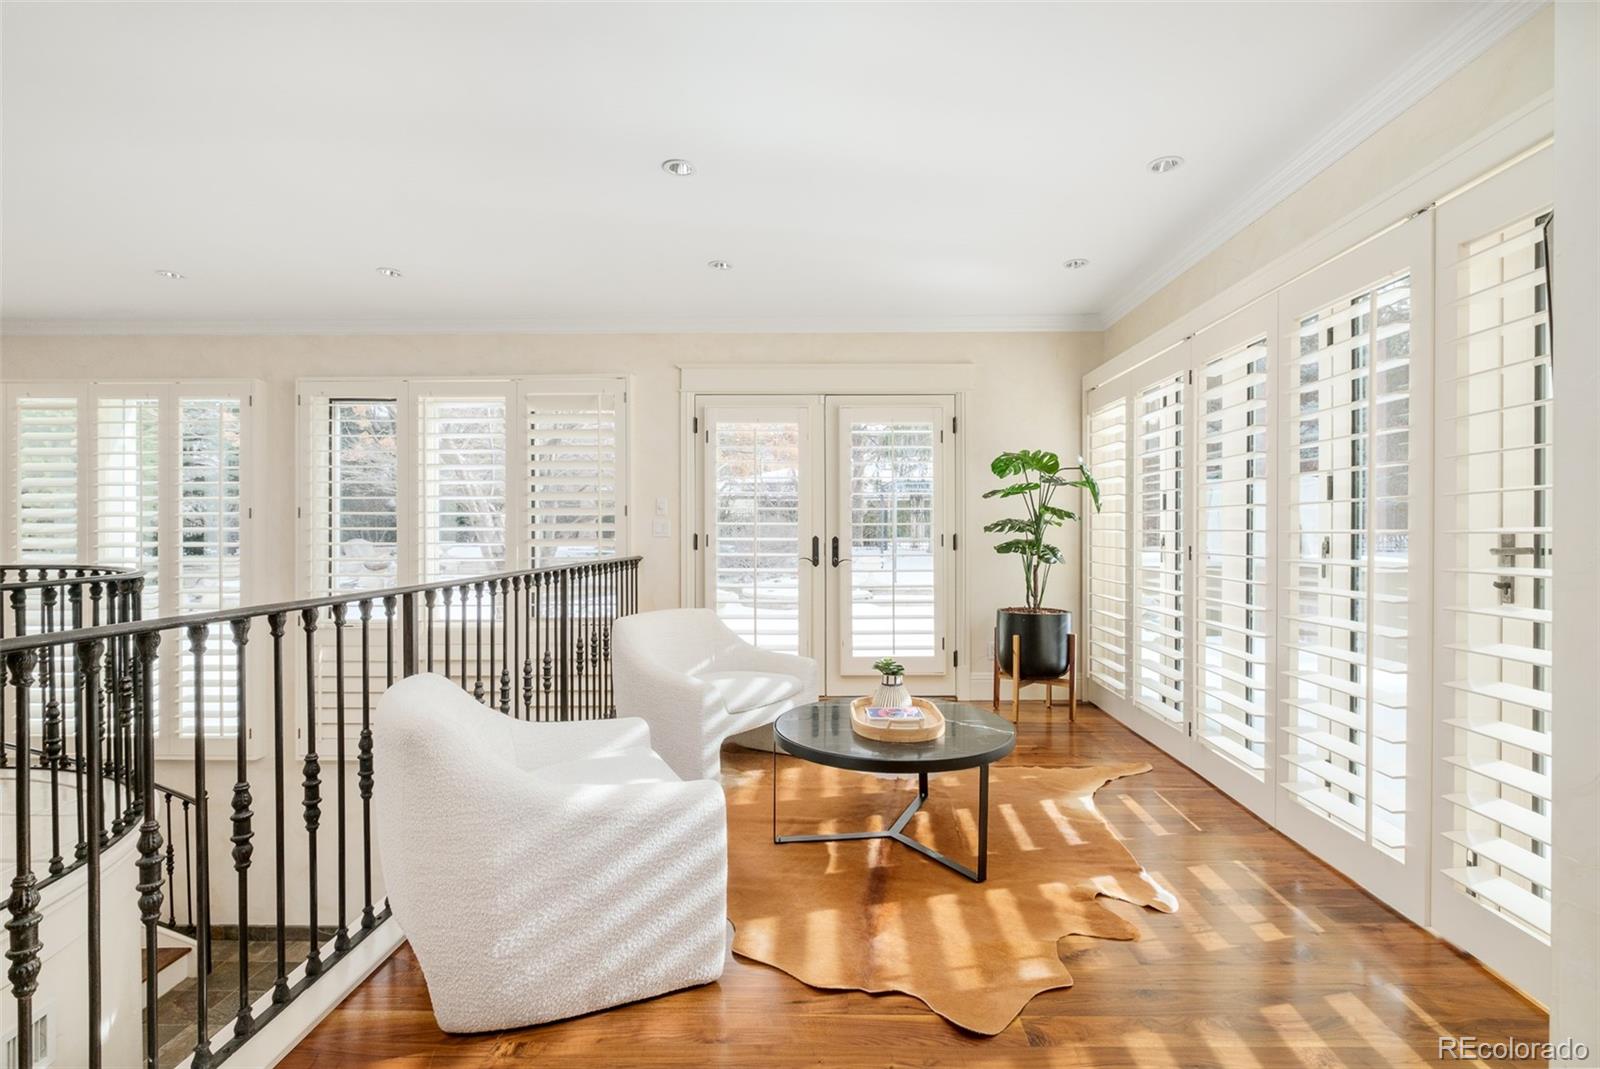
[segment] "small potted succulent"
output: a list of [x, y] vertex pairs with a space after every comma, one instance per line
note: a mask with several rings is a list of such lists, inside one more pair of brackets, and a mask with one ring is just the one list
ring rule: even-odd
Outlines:
[[[1019, 556], [1025, 585], [1025, 604], [997, 610], [995, 653], [998, 664], [1011, 676], [1032, 679], [1053, 679], [1062, 676], [1068, 668], [1067, 637], [1073, 627], [1070, 611], [1043, 606], [1051, 566], [1064, 562], [1059, 548], [1045, 541], [1049, 529], [1078, 518], [1076, 514], [1053, 503], [1056, 494], [1065, 487], [1087, 490], [1097, 512], [1100, 506], [1100, 488], [1082, 462], [1064, 467], [1055, 453], [1029, 450], [1003, 453], [990, 464], [994, 476], [1014, 481], [984, 493], [984, 498], [1019, 498], [1027, 515], [999, 519], [985, 525], [984, 531], [1014, 536], [993, 547], [998, 554]], [[1013, 636], [1020, 637], [1021, 666], [1011, 665]]]
[[881, 682], [875, 687], [871, 701], [872, 708], [910, 708], [914, 705], [909, 691], [904, 682], [904, 665], [891, 657], [884, 657], [873, 663], [873, 668], [880, 674]]

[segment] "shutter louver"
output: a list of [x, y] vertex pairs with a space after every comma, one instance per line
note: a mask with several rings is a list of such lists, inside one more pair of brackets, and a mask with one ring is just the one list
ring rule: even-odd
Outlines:
[[1184, 560], [1186, 550], [1183, 523], [1184, 414], [1185, 388], [1181, 377], [1165, 379], [1141, 392], [1136, 399], [1137, 470], [1139, 502], [1136, 581], [1138, 649], [1136, 703], [1169, 724], [1180, 725], [1184, 722], [1185, 649]]
[[32, 564], [77, 562], [80, 556], [78, 544], [79, 438], [79, 401], [72, 397], [18, 397], [13, 414], [15, 422], [15, 544], [18, 562]]
[[612, 555], [619, 545], [620, 489], [620, 397], [613, 391], [561, 393], [539, 393], [531, 382], [526, 395], [528, 500], [531, 565], [537, 567], [577, 559], [588, 559]]
[[1441, 268], [1455, 273], [1456, 304], [1442, 315], [1452, 336], [1441, 340], [1440, 365], [1449, 414], [1439, 429], [1447, 489], [1439, 516], [1446, 559], [1439, 593], [1445, 603], [1439, 669], [1448, 703], [1443, 793], [1450, 809], [1442, 874], [1479, 903], [1542, 941], [1550, 940], [1552, 853], [1550, 803], [1553, 746], [1551, 688], [1552, 499], [1551, 495], [1553, 394], [1545, 231], [1531, 215], [1458, 246], [1456, 261]]
[[1196, 614], [1198, 692], [1198, 736], [1201, 742], [1257, 779], [1265, 779], [1270, 717], [1266, 699], [1268, 682], [1267, 631], [1271, 602], [1269, 547], [1267, 400], [1268, 361], [1266, 340], [1261, 340], [1210, 361], [1202, 371], [1204, 386], [1200, 412]]
[[1088, 673], [1093, 680], [1118, 695], [1126, 695], [1128, 586], [1127, 529], [1128, 513], [1127, 399], [1120, 397], [1089, 416], [1089, 467], [1101, 488], [1101, 509], [1090, 517]]
[[1286, 790], [1309, 809], [1398, 860], [1405, 850], [1409, 523], [1411, 281], [1408, 273], [1301, 316], [1286, 362], [1287, 552], [1281, 618]]

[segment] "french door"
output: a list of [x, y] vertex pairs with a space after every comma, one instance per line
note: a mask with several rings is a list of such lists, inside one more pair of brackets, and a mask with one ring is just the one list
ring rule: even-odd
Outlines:
[[1411, 355], [1431, 353], [1431, 227], [1426, 217], [1402, 225], [1212, 325], [1088, 394], [1089, 465], [1111, 479], [1110, 508], [1088, 518], [1089, 697], [1140, 733], [1415, 920], [1427, 913], [1428, 705], [1431, 581], [1421, 540], [1431, 528], [1431, 362]]
[[1435, 782], [1432, 910], [1435, 929], [1541, 999], [1551, 998], [1550, 943], [1553, 856], [1551, 778], [1560, 726], [1551, 700], [1552, 606], [1558, 575], [1553, 543], [1554, 503], [1552, 480], [1556, 361], [1551, 344], [1548, 216], [1554, 185], [1552, 150], [1546, 149], [1440, 207], [1437, 220], [1438, 414], [1436, 572]]
[[951, 620], [954, 603], [952, 546], [953, 399], [947, 396], [774, 396], [703, 397], [698, 404], [701, 518], [696, 538], [703, 599], [737, 634], [760, 647], [815, 657], [821, 662], [823, 691], [834, 694], [862, 693], [871, 686], [873, 661], [890, 655], [905, 665], [910, 686], [928, 694], [953, 694], [957, 691]]

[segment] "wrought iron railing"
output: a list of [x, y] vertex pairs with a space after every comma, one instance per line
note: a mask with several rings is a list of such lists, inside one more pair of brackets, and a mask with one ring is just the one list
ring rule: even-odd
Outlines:
[[[157, 619], [140, 620], [143, 577], [136, 572], [73, 566], [0, 569], [1, 592], [13, 609], [9, 636], [0, 638], [0, 722], [8, 723], [6, 770], [15, 806], [15, 869], [8, 906], [10, 992], [15, 1004], [17, 1066], [34, 1065], [34, 998], [41, 980], [42, 889], [81, 867], [87, 874], [87, 1066], [105, 1064], [103, 922], [120, 914], [104, 909], [102, 856], [137, 827], [138, 910], [143, 956], [141, 1065], [159, 1069], [157, 931], [165, 926], [192, 936], [198, 955], [193, 997], [194, 1069], [220, 1064], [390, 917], [374, 872], [373, 795], [373, 706], [384, 688], [405, 675], [437, 670], [504, 715], [541, 721], [613, 716], [610, 664], [612, 622], [637, 610], [637, 556]], [[237, 953], [237, 1007], [219, 1032], [209, 1005], [217, 904], [232, 905]], [[263, 938], [250, 910], [270, 899], [273, 981], [253, 991], [250, 946]], [[49, 854], [35, 848], [32, 794], [48, 782]], [[225, 761], [233, 767], [232, 791], [213, 799], [207, 769]], [[271, 884], [264, 890], [255, 852], [272, 846]], [[291, 917], [290, 876], [304, 881], [305, 908]], [[271, 794], [271, 833], [259, 832], [256, 809]], [[265, 728], [271, 755], [255, 758], [251, 734]], [[231, 849], [213, 849], [212, 822], [225, 824]], [[234, 878], [213, 880], [214, 855], [221, 853]], [[181, 738], [182, 749], [157, 754], [162, 733]], [[290, 933], [307, 948], [298, 962], [289, 953]], [[249, 643], [257, 623], [265, 625], [265, 642]], [[82, 830], [69, 850], [62, 828]], [[156, 782], [181, 773], [185, 788]], [[106, 1028], [130, 1027], [126, 1014]], [[334, 916], [322, 916], [326, 891]]]

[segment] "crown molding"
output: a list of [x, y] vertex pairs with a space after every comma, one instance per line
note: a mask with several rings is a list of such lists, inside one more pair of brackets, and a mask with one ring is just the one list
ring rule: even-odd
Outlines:
[[1481, 5], [1352, 108], [1284, 166], [1273, 172], [1199, 231], [1192, 241], [1166, 260], [1148, 263], [1131, 275], [1135, 280], [1101, 310], [1100, 320], [1109, 328], [1391, 121], [1547, 5], [1546, 0], [1511, 0]]
[[13, 318], [0, 320], [0, 336], [131, 336], [190, 335], [233, 336], [263, 335], [286, 336], [449, 334], [573, 334], [800, 333], [804, 334], [919, 333], [1098, 332], [1104, 328], [1100, 315], [1091, 314], [1029, 314], [1025, 315], [806, 317], [685, 317], [680, 319], [574, 318], [395, 319], [274, 319], [268, 320], [47, 319]]

